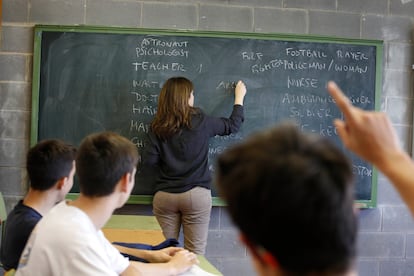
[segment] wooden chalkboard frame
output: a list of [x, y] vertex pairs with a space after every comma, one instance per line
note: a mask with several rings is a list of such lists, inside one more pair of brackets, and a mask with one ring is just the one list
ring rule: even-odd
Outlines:
[[[376, 50], [375, 81], [375, 110], [380, 110], [380, 93], [382, 86], [382, 70], [383, 42], [379, 40], [356, 39], [308, 35], [267, 33], [251, 33], [206, 31], [175, 30], [159, 29], [127, 28], [93, 26], [41, 25], [36, 25], [34, 29], [33, 77], [32, 80], [32, 99], [31, 122], [30, 145], [34, 145], [38, 140], [39, 106], [40, 80], [41, 60], [41, 45], [43, 32], [72, 32], [95, 33], [122, 34], [142, 34], [157, 35], [180, 36], [223, 38], [239, 38], [305, 42], [339, 43], [344, 44], [373, 46]], [[356, 204], [361, 208], [369, 208], [376, 207], [377, 195], [377, 171], [373, 167], [371, 197], [369, 200], [356, 200]], [[129, 204], [151, 204], [152, 200], [152, 196], [146, 195], [131, 195], [128, 201]], [[225, 203], [218, 197], [213, 197], [213, 206], [225, 206]], [[76, 197], [77, 193], [70, 193], [67, 198], [72, 198]]]

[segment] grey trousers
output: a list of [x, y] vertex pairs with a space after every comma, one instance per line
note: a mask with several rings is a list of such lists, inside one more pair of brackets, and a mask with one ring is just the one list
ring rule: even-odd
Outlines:
[[204, 255], [207, 242], [209, 224], [212, 205], [211, 190], [201, 187], [196, 187], [184, 193], [169, 193], [160, 191], [155, 194], [153, 200], [153, 212], [162, 229], [165, 238], [174, 238], [178, 240], [181, 226], [183, 227], [184, 243], [184, 248], [199, 255]]

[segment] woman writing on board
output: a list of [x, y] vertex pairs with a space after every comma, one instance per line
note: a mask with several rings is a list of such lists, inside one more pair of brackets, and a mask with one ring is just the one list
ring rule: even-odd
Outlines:
[[243, 103], [246, 92], [245, 84], [239, 80], [235, 88], [235, 96], [233, 110], [229, 118], [214, 117], [207, 115], [199, 108], [193, 106], [194, 100], [193, 85], [191, 81], [183, 77], [174, 77], [167, 80], [161, 90], [158, 101], [158, 107], [156, 115], [151, 123], [149, 134], [149, 143], [146, 147], [144, 158], [146, 164], [158, 166], [159, 172], [157, 177], [153, 202], [153, 211], [163, 231], [164, 237], [178, 239], [181, 226], [183, 227], [184, 241], [184, 247], [190, 251], [200, 255], [205, 253], [211, 209], [212, 205], [210, 188], [211, 182], [211, 175], [208, 168], [208, 154], [209, 138], [218, 135], [222, 136], [237, 132], [241, 126], [244, 119]]

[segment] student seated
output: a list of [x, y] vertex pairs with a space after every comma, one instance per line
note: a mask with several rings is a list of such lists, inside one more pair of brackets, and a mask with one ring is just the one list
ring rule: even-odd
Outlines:
[[38, 275], [166, 275], [175, 275], [186, 271], [198, 262], [196, 255], [183, 249], [175, 253], [168, 263], [145, 263], [130, 261], [121, 254], [105, 237], [101, 229], [109, 219], [115, 209], [122, 207], [129, 197], [135, 183], [135, 175], [140, 157], [134, 144], [124, 137], [112, 132], [102, 132], [89, 135], [82, 142], [78, 150], [76, 160], [76, 169], [79, 179], [80, 195], [73, 201], [62, 201], [51, 209], [37, 224], [33, 230], [21, 256], [16, 275], [33, 275], [34, 271]]
[[216, 182], [220, 196], [225, 200], [229, 214], [240, 231], [241, 240], [248, 248], [258, 275], [273, 275], [288, 276], [292, 275], [311, 276], [333, 276], [356, 275], [354, 267], [356, 254], [357, 220], [354, 210], [354, 184], [351, 164], [343, 152], [327, 139], [315, 135], [302, 133], [294, 124], [284, 123], [270, 129], [257, 133], [224, 151], [217, 159]]
[[[32, 230], [42, 217], [57, 203], [63, 200], [73, 185], [73, 179], [75, 172], [75, 166], [76, 148], [72, 145], [57, 139], [48, 139], [40, 141], [28, 151], [26, 161], [26, 167], [29, 179], [29, 189], [26, 195], [14, 208], [8, 215], [1, 247], [1, 252], [0, 256], [4, 271], [16, 269], [22, 252]], [[133, 249], [117, 245], [116, 247], [122, 252], [149, 262], [168, 262], [177, 251], [182, 249], [178, 247], [169, 247], [158, 250], [151, 250]]]
[[66, 195], [73, 186], [73, 179], [75, 172], [75, 163], [76, 149], [75, 147], [60, 140], [51, 139], [41, 141], [31, 148], [28, 152], [26, 160], [26, 167], [29, 179], [29, 189], [25, 197], [17, 203], [17, 204], [7, 217], [6, 224], [1, 246], [1, 260], [4, 270], [16, 269], [22, 252], [31, 232], [40, 219], [58, 202], [64, 199]]

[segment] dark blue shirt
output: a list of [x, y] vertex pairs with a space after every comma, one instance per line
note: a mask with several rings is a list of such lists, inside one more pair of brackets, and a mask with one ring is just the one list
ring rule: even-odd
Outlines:
[[20, 200], [14, 208], [9, 214], [6, 221], [4, 236], [2, 237], [1, 252], [0, 257], [4, 270], [16, 269], [18, 265], [21, 254], [33, 229], [42, 217], [42, 215], [32, 208], [23, 204], [23, 200]]
[[156, 182], [155, 191], [162, 191], [174, 193], [181, 193], [189, 190], [196, 186], [200, 186], [210, 189], [211, 181], [211, 175], [208, 165], [208, 159], [209, 139], [217, 135], [222, 136], [238, 132], [244, 120], [244, 115], [243, 106], [239, 105], [234, 105], [233, 110], [229, 118], [222, 118], [209, 116], [200, 110], [197, 114], [193, 115], [191, 123], [191, 128], [184, 128], [169, 139], [165, 141], [160, 140], [150, 129], [149, 134], [149, 145], [145, 145], [145, 152], [143, 158], [144, 165], [159, 166], [159, 172]]

